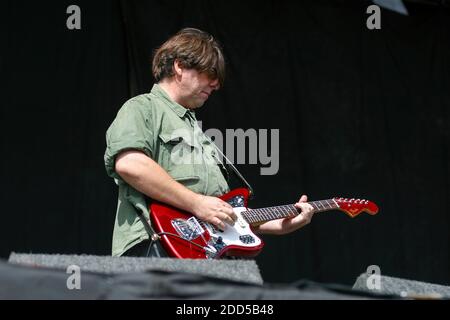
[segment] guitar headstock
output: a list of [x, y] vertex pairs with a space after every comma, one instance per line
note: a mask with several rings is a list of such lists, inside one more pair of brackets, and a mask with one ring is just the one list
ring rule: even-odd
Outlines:
[[332, 199], [339, 205], [339, 209], [343, 211], [351, 217], [355, 217], [362, 212], [366, 212], [371, 215], [374, 215], [378, 213], [378, 206], [374, 203], [368, 200], [362, 199], [334, 198]]

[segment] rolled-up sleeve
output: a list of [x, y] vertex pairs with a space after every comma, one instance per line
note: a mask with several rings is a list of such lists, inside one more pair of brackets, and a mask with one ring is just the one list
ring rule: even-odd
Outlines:
[[131, 99], [125, 103], [118, 113], [115, 119], [107, 131], [106, 136], [106, 150], [104, 156], [105, 167], [109, 176], [116, 179], [121, 179], [115, 171], [115, 158], [122, 152], [128, 150], [140, 150], [148, 156], [152, 157], [154, 148], [153, 144], [153, 130], [151, 114], [151, 106], [149, 103], [145, 104], [140, 101], [135, 99]]

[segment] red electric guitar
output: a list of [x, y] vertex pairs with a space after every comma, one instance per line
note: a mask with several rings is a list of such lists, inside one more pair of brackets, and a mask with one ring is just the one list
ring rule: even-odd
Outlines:
[[[188, 213], [158, 202], [153, 202], [150, 206], [150, 216], [155, 230], [161, 237], [162, 244], [170, 256], [179, 258], [204, 259], [230, 257], [253, 257], [260, 253], [264, 245], [263, 241], [252, 232], [251, 225], [257, 225], [267, 221], [298, 215], [299, 213], [293, 204], [255, 209], [247, 209], [249, 191], [243, 187], [232, 191], [219, 198], [227, 202], [233, 207], [238, 219], [233, 226], [226, 224], [225, 230], [220, 230], [213, 225], [203, 221]], [[351, 217], [355, 217], [364, 211], [372, 215], [378, 212], [377, 204], [367, 200], [339, 198], [308, 202], [312, 205], [316, 212], [320, 212], [337, 209], [343, 211]]]

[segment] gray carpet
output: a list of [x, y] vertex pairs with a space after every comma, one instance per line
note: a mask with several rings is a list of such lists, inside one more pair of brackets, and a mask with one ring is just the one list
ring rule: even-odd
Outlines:
[[84, 255], [38, 254], [23, 254], [14, 252], [10, 254], [8, 262], [14, 264], [38, 267], [46, 267], [66, 270], [68, 266], [73, 265], [79, 266], [81, 271], [94, 272], [106, 274], [133, 273], [151, 270], [159, 270], [173, 272], [183, 272], [213, 277], [221, 279], [236, 281], [254, 284], [263, 284], [263, 280], [261, 276], [259, 268], [254, 260], [214, 260], [192, 259], [158, 258], [120, 257]]
[[446, 286], [442, 285], [410, 280], [386, 276], [380, 276], [380, 290], [372, 289], [373, 290], [368, 289], [367, 283], [368, 275], [364, 272], [357, 279], [353, 286], [353, 289], [358, 290], [375, 293], [379, 293], [396, 295], [403, 298], [424, 299], [450, 299], [450, 286]]

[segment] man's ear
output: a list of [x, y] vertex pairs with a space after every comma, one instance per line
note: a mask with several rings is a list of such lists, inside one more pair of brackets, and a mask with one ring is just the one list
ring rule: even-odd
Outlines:
[[183, 70], [183, 68], [180, 63], [178, 59], [175, 59], [173, 65], [174, 76], [177, 78], [181, 77]]

